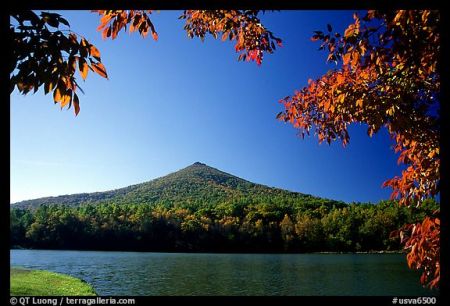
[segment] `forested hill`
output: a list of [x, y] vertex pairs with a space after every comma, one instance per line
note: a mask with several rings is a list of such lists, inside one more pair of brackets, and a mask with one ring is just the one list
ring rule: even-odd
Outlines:
[[401, 207], [390, 201], [385, 201], [378, 204], [349, 204], [255, 184], [200, 163], [196, 163], [182, 170], [148, 182], [112, 191], [37, 199], [11, 205], [10, 216], [11, 247], [56, 249], [159, 251], [246, 252], [288, 252], [399, 250], [399, 238], [391, 239], [390, 233], [408, 223], [415, 223], [431, 213], [438, 204], [432, 201], [418, 208]]
[[83, 204], [101, 204], [105, 203], [126, 204], [161, 204], [165, 206], [179, 206], [195, 208], [220, 204], [226, 202], [244, 202], [254, 204], [258, 202], [271, 203], [277, 203], [281, 202], [295, 207], [302, 206], [311, 206], [315, 207], [323, 205], [338, 206], [343, 207], [344, 203], [280, 189], [253, 183], [198, 162], [185, 168], [160, 178], [146, 182], [114, 190], [102, 192], [76, 194], [53, 197], [47, 197], [23, 201], [12, 204], [12, 208], [35, 208], [42, 205], [62, 205], [77, 206]]

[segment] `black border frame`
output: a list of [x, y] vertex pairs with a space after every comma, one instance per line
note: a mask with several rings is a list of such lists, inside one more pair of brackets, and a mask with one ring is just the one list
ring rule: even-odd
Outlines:
[[[441, 282], [440, 295], [437, 299], [438, 304], [450, 302], [448, 293], [450, 292], [448, 259], [450, 258], [449, 249], [448, 231], [449, 193], [450, 188], [447, 174], [450, 173], [448, 157], [449, 151], [449, 133], [450, 111], [448, 103], [449, 61], [450, 50], [448, 42], [448, 14], [439, 0], [398, 0], [394, 1], [358, 0], [261, 0], [213, 0], [209, 1], [197, 0], [161, 0], [157, 1], [143, 0], [112, 0], [108, 1], [90, 0], [81, 0], [66, 2], [51, 0], [38, 1], [28, 0], [15, 0], [8, 2], [4, 10], [0, 13], [1, 27], [1, 38], [8, 38], [9, 18], [11, 12], [24, 9], [52, 10], [111, 9], [125, 8], [134, 8], [139, 9], [152, 7], [163, 10], [170, 9], [184, 9], [188, 8], [197, 9], [250, 9], [254, 8], [280, 10], [331, 10], [392, 9], [438, 9], [441, 14], [441, 62], [440, 71], [442, 83], [441, 122], [441, 204], [441, 236]], [[3, 190], [2, 195], [3, 200], [0, 215], [0, 234], [2, 238], [1, 250], [0, 273], [1, 301], [5, 305], [10, 305], [9, 279], [10, 259], [9, 220], [10, 190], [10, 99], [8, 79], [9, 79], [9, 61], [2, 60], [1, 65], [0, 84], [3, 103], [9, 102], [1, 111], [1, 135], [3, 146], [3, 154], [0, 160]], [[271, 304], [280, 303], [288, 305], [327, 303], [326, 304], [342, 303], [376, 305], [392, 305], [392, 296], [376, 297], [366, 296], [358, 297], [354, 296], [336, 297], [331, 296], [281, 297], [188, 297], [184, 296], [174, 297], [139, 297], [129, 296], [136, 299], [136, 305], [151, 304], [157, 305], [171, 303], [187, 303], [223, 305], [248, 305], [267, 302]], [[10, 47], [9, 38], [7, 42], [8, 60]]]

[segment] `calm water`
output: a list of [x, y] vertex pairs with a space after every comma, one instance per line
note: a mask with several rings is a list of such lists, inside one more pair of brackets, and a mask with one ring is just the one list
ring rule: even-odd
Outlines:
[[416, 296], [433, 295], [433, 292], [423, 288], [418, 283], [418, 275], [406, 267], [404, 255], [396, 254], [213, 254], [114, 252], [78, 251], [25, 250], [11, 250], [11, 265], [37, 269], [44, 269], [69, 274], [91, 283], [99, 295], [353, 295], [409, 295]]

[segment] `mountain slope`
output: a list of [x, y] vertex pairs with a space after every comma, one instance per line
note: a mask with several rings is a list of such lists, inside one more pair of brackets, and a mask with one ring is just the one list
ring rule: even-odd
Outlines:
[[333, 201], [298, 193], [253, 183], [198, 162], [185, 168], [165, 176], [146, 182], [114, 190], [103, 192], [85, 193], [42, 198], [18, 202], [11, 207], [26, 208], [33, 208], [42, 205], [64, 205], [75, 206], [88, 203], [92, 204], [113, 203], [123, 204], [158, 203], [168, 206], [179, 205], [195, 207], [209, 205], [216, 205], [228, 201], [240, 201], [244, 198], [247, 203], [257, 202], [262, 200], [265, 202], [280, 201], [280, 199], [287, 204], [320, 204], [344, 204], [341, 202]]

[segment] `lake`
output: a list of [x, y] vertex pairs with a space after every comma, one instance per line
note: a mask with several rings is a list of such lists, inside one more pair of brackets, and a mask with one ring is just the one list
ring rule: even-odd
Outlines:
[[294, 296], [353, 295], [422, 296], [438, 294], [420, 286], [417, 274], [406, 267], [405, 255], [399, 254], [232, 254], [184, 253], [121, 252], [38, 250], [11, 250], [11, 265], [35, 269], [43, 269], [68, 274], [82, 279], [93, 285], [98, 295], [289, 295]]

